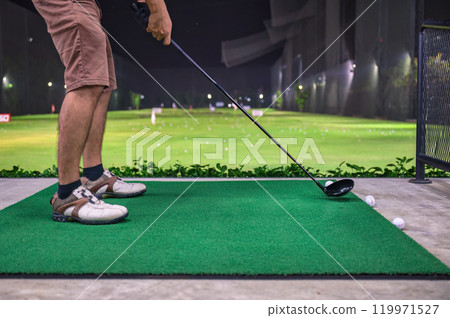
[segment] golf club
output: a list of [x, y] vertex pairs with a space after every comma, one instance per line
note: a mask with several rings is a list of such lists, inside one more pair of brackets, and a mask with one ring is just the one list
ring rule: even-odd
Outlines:
[[[337, 181], [326, 187], [319, 183], [294, 157], [267, 131], [227, 92], [204, 70], [172, 39], [170, 44], [173, 46], [211, 82], [215, 86], [235, 105], [267, 136], [300, 168], [306, 173], [327, 196], [336, 197], [344, 195], [351, 191], [354, 185], [353, 180], [345, 179]], [[131, 8], [136, 12], [139, 8], [136, 3], [132, 3]]]

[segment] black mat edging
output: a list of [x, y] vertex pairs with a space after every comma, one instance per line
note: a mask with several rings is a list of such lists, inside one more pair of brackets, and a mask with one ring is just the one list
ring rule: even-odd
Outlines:
[[[210, 274], [200, 275], [183, 274], [171, 275], [131, 274], [103, 274], [100, 279], [180, 279], [211, 280], [351, 280], [355, 279], [368, 280], [428, 280], [445, 281], [450, 280], [450, 275], [446, 274], [397, 274], [393, 275], [383, 274], [362, 274], [348, 275], [344, 274], [316, 275], [232, 275], [214, 275]], [[97, 279], [100, 274], [0, 274], [0, 280], [3, 279]]]

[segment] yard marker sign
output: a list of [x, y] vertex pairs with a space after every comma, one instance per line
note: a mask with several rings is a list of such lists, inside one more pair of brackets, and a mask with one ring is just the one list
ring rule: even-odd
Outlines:
[[2, 113], [0, 113], [0, 123], [5, 123], [10, 122], [11, 116], [10, 114]]

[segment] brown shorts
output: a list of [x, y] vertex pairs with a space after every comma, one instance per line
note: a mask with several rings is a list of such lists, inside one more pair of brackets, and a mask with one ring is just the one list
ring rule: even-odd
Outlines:
[[34, 5], [46, 22], [48, 31], [52, 38], [55, 46], [65, 67], [65, 82], [68, 92], [87, 85], [99, 85], [105, 87], [105, 91], [109, 91], [116, 88], [116, 82], [112, 52], [108, 38], [100, 24], [101, 12], [94, 0], [33, 0]]

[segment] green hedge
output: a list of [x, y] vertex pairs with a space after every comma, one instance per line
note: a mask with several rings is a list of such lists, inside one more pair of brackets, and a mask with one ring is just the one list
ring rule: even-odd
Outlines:
[[[187, 167], [177, 164], [168, 168], [159, 168], [145, 165], [141, 166], [136, 163], [134, 166], [110, 167], [109, 170], [115, 174], [122, 177], [225, 177], [229, 178], [242, 177], [306, 177], [306, 175], [298, 166], [294, 164], [272, 168], [265, 166], [257, 167], [252, 170], [244, 170], [243, 166], [235, 168], [229, 168], [225, 165], [216, 164], [216, 166], [212, 167], [208, 165], [194, 165]], [[333, 170], [322, 171], [308, 167], [307, 169], [313, 176], [318, 177], [336, 178], [341, 177], [394, 177], [411, 178], [415, 177], [415, 166], [406, 167], [414, 158], [396, 158], [395, 163], [389, 164], [383, 168], [377, 167], [373, 167], [367, 168], [353, 164], [342, 162], [338, 167]], [[57, 167], [54, 166], [43, 171], [27, 171], [15, 165], [11, 170], [0, 170], [0, 178], [29, 177], [33, 178], [41, 177], [57, 177]], [[450, 177], [450, 173], [426, 165], [426, 177]]]

